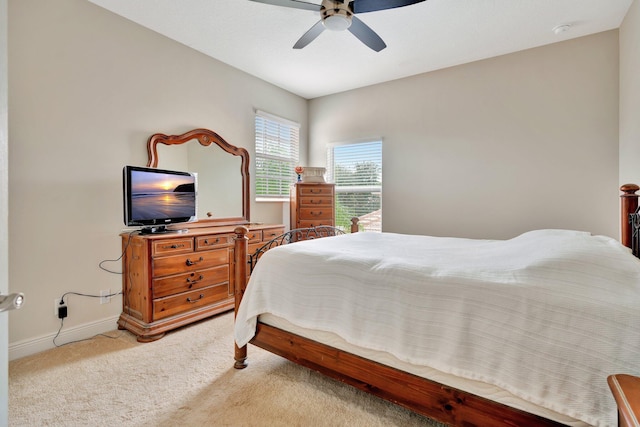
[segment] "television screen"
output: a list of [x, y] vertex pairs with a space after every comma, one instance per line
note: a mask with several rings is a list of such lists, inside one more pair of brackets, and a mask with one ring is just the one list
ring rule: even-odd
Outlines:
[[[150, 231], [164, 231], [166, 226], [175, 223], [192, 221], [196, 219], [197, 200], [197, 177], [195, 173], [131, 166], [125, 166], [123, 170], [124, 216], [124, 221], [127, 226], [151, 226]], [[159, 226], [158, 230], [153, 226]]]

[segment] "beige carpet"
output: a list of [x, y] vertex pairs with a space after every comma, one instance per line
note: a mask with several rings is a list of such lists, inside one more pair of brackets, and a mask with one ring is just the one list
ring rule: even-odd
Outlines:
[[87, 341], [75, 343], [10, 362], [9, 369], [9, 425], [13, 427], [24, 426], [408, 426], [439, 426], [435, 422], [296, 365], [253, 346], [249, 347], [249, 368], [242, 370], [233, 370], [232, 312], [172, 332], [156, 342], [141, 344], [128, 332], [114, 330], [111, 334], [115, 339], [99, 336]]

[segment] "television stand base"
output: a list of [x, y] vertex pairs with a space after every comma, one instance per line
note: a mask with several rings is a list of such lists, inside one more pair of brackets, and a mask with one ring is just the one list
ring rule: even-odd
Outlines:
[[173, 231], [166, 228], [168, 227], [164, 226], [153, 226], [149, 227], [144, 227], [140, 230], [140, 234], [146, 235], [149, 234], [161, 234], [170, 232]]

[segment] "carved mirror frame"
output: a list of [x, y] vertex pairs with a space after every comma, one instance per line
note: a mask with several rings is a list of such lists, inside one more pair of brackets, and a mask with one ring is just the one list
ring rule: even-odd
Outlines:
[[[229, 218], [208, 218], [206, 219], [198, 218], [198, 221], [190, 225], [191, 226], [233, 225], [250, 223], [249, 164], [249, 155], [246, 149], [232, 145], [227, 142], [215, 132], [207, 129], [195, 129], [180, 135], [175, 135], [155, 134], [150, 137], [147, 144], [148, 158], [148, 167], [158, 167], [158, 152], [157, 148], [158, 144], [171, 145], [181, 145], [196, 140], [203, 146], [208, 147], [215, 144], [227, 153], [232, 155], [241, 157], [240, 173], [242, 178], [242, 216]], [[222, 181], [219, 185], [226, 185]]]

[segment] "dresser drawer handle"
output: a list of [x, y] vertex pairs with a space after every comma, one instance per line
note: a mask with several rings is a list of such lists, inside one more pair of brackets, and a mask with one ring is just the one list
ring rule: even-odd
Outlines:
[[212, 244], [216, 244], [220, 242], [220, 238], [216, 238], [216, 240], [212, 243], [210, 243], [208, 239], [205, 239], [204, 242], [206, 245]]
[[187, 259], [186, 261], [186, 265], [188, 266], [192, 266], [204, 260], [203, 257], [198, 257], [200, 258], [196, 261], [192, 261], [191, 259]]
[[310, 214], [313, 216], [318, 216], [322, 215], [322, 211], [314, 212], [312, 210]]
[[194, 279], [192, 279], [189, 277], [186, 278], [187, 283], [191, 284], [191, 285], [195, 284], [204, 279], [204, 276], [202, 275], [201, 274], [198, 278]]
[[165, 249], [169, 248], [170, 249], [176, 249], [185, 247], [185, 245], [183, 244], [173, 244], [169, 246], [164, 246]]
[[200, 294], [198, 299], [193, 300], [189, 297], [187, 297], [187, 302], [191, 303], [195, 303], [200, 300], [204, 298], [204, 294]]

